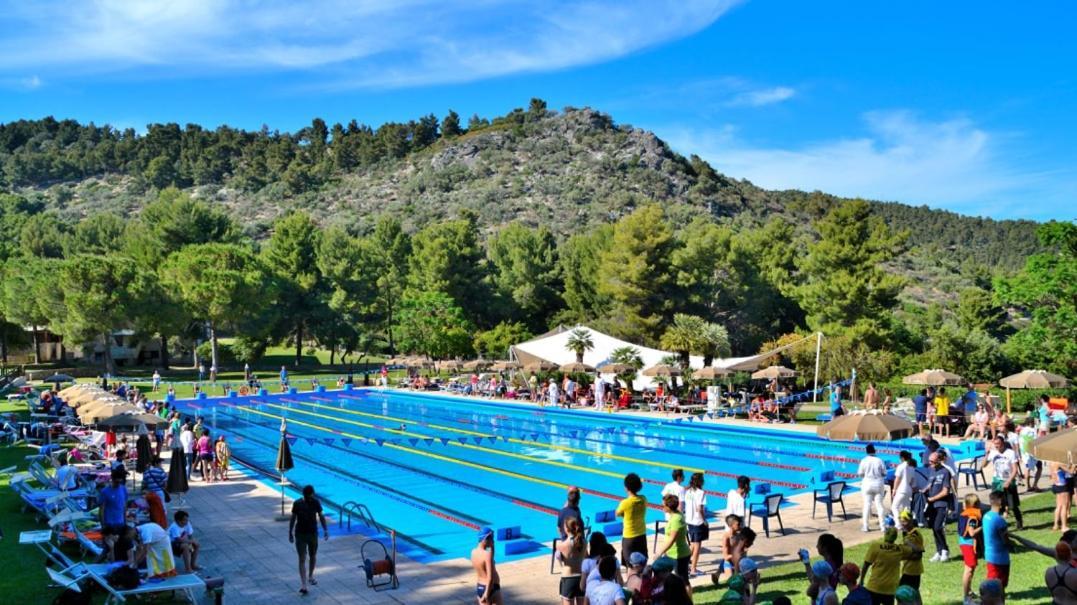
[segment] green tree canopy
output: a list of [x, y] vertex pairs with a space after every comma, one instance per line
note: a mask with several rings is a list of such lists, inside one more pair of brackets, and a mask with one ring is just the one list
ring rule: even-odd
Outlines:
[[583, 358], [586, 352], [594, 349], [594, 342], [592, 333], [588, 330], [581, 328], [576, 328], [571, 331], [564, 347], [575, 354], [577, 363], [583, 363]]
[[518, 323], [501, 322], [493, 328], [479, 333], [475, 338], [473, 344], [475, 351], [482, 357], [488, 359], [500, 359], [507, 356], [509, 348], [513, 345], [530, 339], [533, 335], [524, 324]]
[[324, 281], [318, 265], [318, 253], [322, 233], [309, 214], [296, 211], [278, 219], [273, 226], [273, 232], [263, 252], [263, 263], [275, 277], [278, 285], [277, 302], [283, 329], [293, 335], [295, 346], [295, 363], [298, 367], [302, 357], [302, 344], [308, 328], [323, 320], [326, 307]]
[[483, 278], [483, 251], [479, 243], [474, 213], [467, 213], [463, 218], [431, 224], [419, 231], [411, 240], [412, 252], [409, 262], [409, 286], [416, 291], [437, 291], [445, 293], [463, 308], [468, 317], [490, 321], [486, 311], [489, 300]]
[[559, 250], [559, 270], [563, 284], [562, 296], [566, 306], [560, 318], [567, 323], [584, 323], [592, 321], [606, 312], [610, 303], [609, 297], [599, 291], [598, 283], [605, 277], [601, 274], [601, 256], [611, 245], [613, 225], [603, 225], [593, 229], [573, 235], [562, 244]]
[[137, 220], [130, 223], [127, 232], [128, 254], [146, 267], [156, 267], [169, 255], [188, 245], [216, 242], [237, 242], [239, 233], [231, 218], [223, 211], [203, 201], [193, 199], [187, 194], [175, 188], [168, 188], [161, 191], [156, 200], [143, 208]]
[[90, 215], [77, 223], [73, 231], [66, 239], [65, 255], [88, 254], [109, 254], [122, 252], [126, 244], [125, 239], [126, 222], [116, 214], [105, 212]]
[[530, 229], [519, 223], [511, 223], [491, 236], [487, 243], [487, 254], [492, 266], [495, 289], [509, 304], [511, 318], [525, 323], [533, 330], [545, 329], [552, 314], [560, 305], [556, 244], [552, 234], [547, 228]]
[[445, 359], [468, 355], [472, 349], [472, 325], [466, 318], [463, 311], [449, 296], [442, 292], [430, 291], [410, 294], [403, 301], [399, 315], [399, 343], [402, 350], [414, 353], [426, 355], [434, 359]]

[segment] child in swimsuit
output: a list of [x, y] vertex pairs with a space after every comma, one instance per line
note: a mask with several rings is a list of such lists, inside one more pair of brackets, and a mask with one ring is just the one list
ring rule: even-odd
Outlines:
[[499, 577], [494, 560], [494, 537], [492, 528], [484, 527], [479, 530], [477, 535], [478, 543], [471, 553], [471, 561], [477, 577], [476, 590], [477, 602], [481, 605], [503, 605], [503, 600], [500, 591]]

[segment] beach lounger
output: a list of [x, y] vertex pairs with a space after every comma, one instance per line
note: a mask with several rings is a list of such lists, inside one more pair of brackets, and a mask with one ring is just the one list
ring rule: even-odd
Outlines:
[[105, 551], [102, 545], [103, 539], [100, 526], [95, 517], [86, 512], [66, 510], [59, 512], [50, 518], [48, 523], [55, 533], [58, 542], [77, 542], [84, 554], [90, 554], [96, 557], [101, 555]]
[[[135, 588], [123, 590], [112, 587], [101, 573], [102, 567], [98, 565], [90, 565], [78, 563], [58, 573], [50, 569], [50, 577], [56, 576], [53, 581], [68, 580], [73, 580], [77, 583], [87, 580], [95, 583], [109, 594], [104, 603], [108, 605], [125, 602], [128, 597], [175, 592], [182, 593], [191, 603], [196, 603], [195, 590], [205, 591], [206, 585], [202, 578], [194, 574], [182, 574], [161, 580], [145, 581]], [[105, 568], [111, 567], [106, 564]]]

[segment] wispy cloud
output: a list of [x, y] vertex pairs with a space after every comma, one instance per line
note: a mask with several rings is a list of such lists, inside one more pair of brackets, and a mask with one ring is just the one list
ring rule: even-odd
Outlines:
[[796, 92], [793, 88], [782, 86], [777, 87], [746, 91], [736, 94], [726, 105], [733, 107], [742, 106], [757, 107], [779, 103], [788, 100], [795, 96]]
[[155, 74], [227, 73], [231, 70], [292, 70], [310, 72], [313, 80], [342, 87], [390, 87], [466, 81], [517, 73], [554, 70], [612, 59], [697, 32], [713, 23], [738, 0], [701, 0], [687, 3], [674, 0], [593, 0], [565, 5], [554, 1], [524, 2], [517, 0], [312, 0], [306, 3], [283, 0], [176, 0], [169, 2], [114, 0], [74, 3], [53, 0], [33, 3], [0, 0], [0, 53], [0, 71], [46, 69], [69, 77], [88, 69], [100, 74], [145, 69]]
[[752, 145], [744, 140], [736, 128], [730, 125], [706, 131], [673, 128], [667, 134], [672, 145], [684, 153], [695, 153], [708, 160], [717, 170], [734, 177], [747, 179], [760, 186], [771, 189], [819, 190], [844, 196], [897, 201], [941, 207], [968, 214], [1036, 218], [1058, 215], [1064, 204], [1073, 204], [1076, 179], [1073, 174], [1028, 167], [1008, 134], [989, 132], [965, 117], [932, 122], [908, 111], [870, 111], [862, 116], [865, 129], [861, 136], [812, 142], [788, 148]]

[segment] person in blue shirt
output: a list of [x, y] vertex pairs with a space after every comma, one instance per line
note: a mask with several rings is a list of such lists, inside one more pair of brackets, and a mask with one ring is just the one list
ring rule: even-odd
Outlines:
[[984, 515], [982, 523], [982, 531], [984, 543], [984, 557], [987, 569], [987, 579], [997, 579], [1001, 584], [1004, 590], [1008, 584], [1010, 567], [1010, 555], [1008, 545], [1008, 524], [1001, 514], [1004, 497], [1003, 491], [992, 491], [989, 497], [991, 506], [991, 510]]
[[126, 471], [122, 467], [111, 470], [111, 484], [98, 491], [99, 517], [106, 546], [105, 554], [111, 551], [116, 541], [126, 530], [127, 491], [125, 486], [126, 476]]
[[285, 366], [282, 366], [280, 372], [280, 381], [282, 387], [288, 387], [288, 373]]
[[913, 398], [913, 402], [915, 414], [915, 420], [921, 434], [925, 433], [924, 428], [927, 423], [927, 409], [928, 403], [927, 390], [922, 388], [918, 395]]
[[845, 414], [845, 410], [842, 406], [841, 399], [841, 386], [833, 386], [830, 395], [830, 409], [832, 417], [836, 418]]

